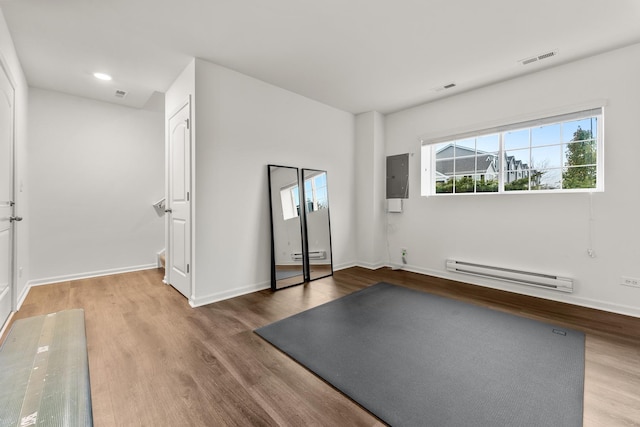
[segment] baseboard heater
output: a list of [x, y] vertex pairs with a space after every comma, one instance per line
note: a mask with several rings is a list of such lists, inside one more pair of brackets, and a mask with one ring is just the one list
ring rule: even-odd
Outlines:
[[[326, 251], [322, 250], [318, 250], [314, 251], [309, 251], [308, 255], [310, 260], [315, 259], [326, 259]], [[297, 253], [292, 253], [291, 256], [293, 260], [302, 260], [303, 254], [302, 256], [302, 252], [295, 252]]]
[[449, 259], [445, 262], [447, 271], [455, 272], [505, 281], [520, 284], [545, 288], [569, 293], [573, 292], [573, 280], [569, 278], [548, 274], [536, 273], [506, 268], [491, 266]]

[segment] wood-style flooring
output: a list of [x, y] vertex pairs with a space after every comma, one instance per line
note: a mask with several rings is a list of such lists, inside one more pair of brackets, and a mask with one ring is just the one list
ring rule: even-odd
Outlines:
[[383, 425], [379, 420], [253, 333], [254, 329], [382, 281], [405, 286], [584, 331], [586, 335], [586, 354], [584, 426], [640, 426], [640, 319], [618, 315], [401, 271], [352, 268], [336, 272], [334, 276], [273, 293], [267, 290], [194, 309], [173, 288], [162, 283], [163, 273], [158, 269], [33, 287], [21, 309], [12, 320], [73, 308], [83, 308], [85, 312], [94, 422], [95, 426], [275, 426], [370, 426]]

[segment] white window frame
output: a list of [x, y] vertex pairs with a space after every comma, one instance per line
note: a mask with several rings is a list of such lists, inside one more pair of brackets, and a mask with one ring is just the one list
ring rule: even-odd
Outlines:
[[[299, 187], [297, 184], [282, 187], [280, 191], [280, 195], [283, 213], [283, 218], [286, 222], [286, 220], [293, 219], [299, 217], [298, 206], [296, 204], [294, 190]], [[300, 197], [300, 192], [298, 188], [298, 198]]]
[[[523, 121], [476, 130], [462, 133], [452, 134], [442, 137], [421, 139], [421, 196], [459, 196], [509, 194], [535, 194], [544, 193], [549, 194], [590, 192], [604, 192], [604, 106], [576, 111], [569, 113], [552, 115], [538, 119]], [[597, 156], [596, 161], [596, 188], [567, 188], [532, 190], [504, 190], [504, 172], [507, 168], [504, 164], [504, 135], [508, 132], [583, 119], [596, 116], [598, 120], [596, 143]], [[498, 192], [480, 192], [436, 193], [436, 165], [435, 146], [442, 143], [457, 141], [484, 136], [499, 133], [499, 153]]]

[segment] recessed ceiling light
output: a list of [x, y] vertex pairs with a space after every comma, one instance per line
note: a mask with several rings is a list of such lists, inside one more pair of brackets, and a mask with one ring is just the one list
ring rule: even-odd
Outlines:
[[95, 78], [106, 81], [108, 81], [112, 80], [112, 77], [110, 75], [103, 73], [97, 72], [93, 74]]

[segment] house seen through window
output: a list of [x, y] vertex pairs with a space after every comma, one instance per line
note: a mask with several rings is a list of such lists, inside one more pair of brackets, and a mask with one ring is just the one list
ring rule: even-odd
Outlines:
[[529, 122], [510, 125], [463, 135], [425, 144], [422, 148], [423, 168], [423, 195], [473, 193], [544, 192], [575, 191], [603, 191], [603, 171], [601, 109], [597, 109]]

